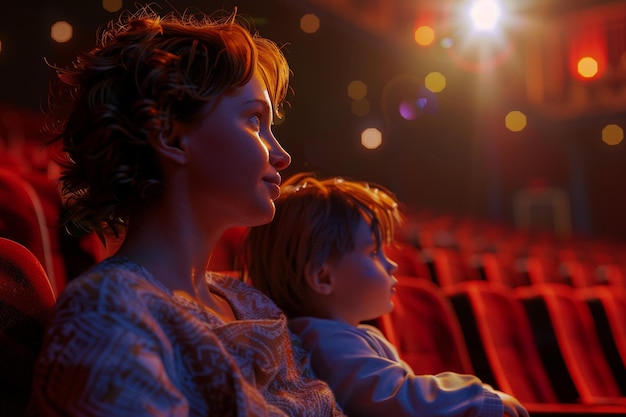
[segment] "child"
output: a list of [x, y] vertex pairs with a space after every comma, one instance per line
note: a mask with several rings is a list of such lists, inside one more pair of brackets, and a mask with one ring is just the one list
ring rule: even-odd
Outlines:
[[290, 319], [289, 329], [301, 337], [305, 348], [311, 355], [312, 366], [317, 375], [328, 383], [345, 412], [352, 416], [502, 416], [503, 412], [510, 416], [529, 416], [517, 399], [492, 389], [473, 376], [450, 373], [435, 375], [417, 375], [400, 359], [396, 350], [376, 328], [361, 323], [378, 317], [391, 311], [397, 265], [386, 257], [383, 247], [393, 241], [394, 228], [401, 220], [395, 195], [380, 186], [337, 178], [319, 180], [306, 172], [292, 177], [284, 184], [280, 198], [276, 202], [276, 215], [271, 223], [251, 229], [244, 245], [244, 277], [275, 301]]

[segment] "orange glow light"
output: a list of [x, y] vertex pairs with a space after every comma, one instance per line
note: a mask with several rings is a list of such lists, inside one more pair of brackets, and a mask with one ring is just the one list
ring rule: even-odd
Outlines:
[[575, 28], [570, 35], [569, 60], [570, 71], [574, 77], [580, 80], [587, 80], [601, 77], [606, 70], [608, 53], [607, 48], [607, 37], [604, 25], [600, 24], [592, 18]]
[[598, 74], [598, 62], [593, 58], [588, 56], [581, 58], [578, 62], [578, 67], [577, 65], [578, 74], [585, 78], [591, 78]]
[[73, 33], [73, 27], [66, 21], [56, 21], [51, 27], [51, 38], [55, 41], [59, 43], [63, 43], [67, 42], [72, 39]]
[[417, 28], [414, 35], [416, 43], [422, 46], [428, 46], [432, 44], [435, 38], [435, 33], [433, 29], [429, 26], [424, 25]]

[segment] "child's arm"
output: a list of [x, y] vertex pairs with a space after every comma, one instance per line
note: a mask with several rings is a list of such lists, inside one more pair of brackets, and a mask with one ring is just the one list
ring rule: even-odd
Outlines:
[[[297, 319], [292, 324], [292, 329], [302, 337], [305, 348], [310, 352], [313, 367], [317, 375], [328, 383], [334, 392], [339, 403], [348, 415], [369, 416], [391, 415], [398, 416], [426, 416], [445, 415], [450, 417], [473, 415], [501, 417], [504, 410], [503, 403], [498, 394], [473, 376], [450, 373], [435, 375], [416, 375], [394, 355], [395, 350], [382, 337], [373, 332], [329, 320], [317, 320]], [[506, 411], [516, 410], [509, 403]]]

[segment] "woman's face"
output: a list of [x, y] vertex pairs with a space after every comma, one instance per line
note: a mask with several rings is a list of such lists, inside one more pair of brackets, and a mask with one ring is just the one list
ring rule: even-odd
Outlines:
[[259, 74], [255, 73], [251, 80], [244, 86], [224, 95], [219, 101], [206, 108], [199, 121], [186, 129], [181, 138], [188, 150], [187, 177], [194, 212], [198, 221], [222, 227], [260, 225], [272, 220], [275, 210], [273, 201], [279, 196], [280, 172], [290, 164], [290, 156], [280, 145], [272, 133], [273, 117], [272, 104], [266, 87]]

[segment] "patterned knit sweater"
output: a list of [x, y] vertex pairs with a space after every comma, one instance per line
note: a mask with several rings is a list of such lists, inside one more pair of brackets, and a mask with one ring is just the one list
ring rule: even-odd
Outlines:
[[48, 327], [42, 351], [37, 362], [29, 413], [34, 416], [110, 416], [114, 417], [173, 416], [342, 416], [327, 385], [312, 376], [308, 359], [297, 338], [289, 334], [285, 317], [268, 298], [244, 283], [224, 275], [206, 274], [209, 288], [229, 301], [237, 320], [226, 324], [198, 304], [165, 288], [142, 267], [126, 259], [114, 257], [105, 261], [69, 284], [58, 300], [54, 316]]

